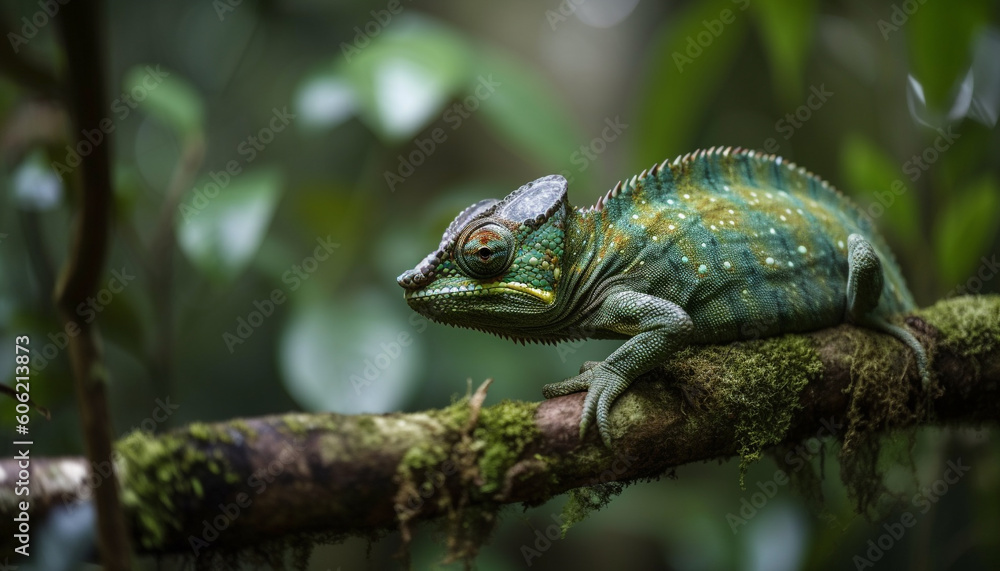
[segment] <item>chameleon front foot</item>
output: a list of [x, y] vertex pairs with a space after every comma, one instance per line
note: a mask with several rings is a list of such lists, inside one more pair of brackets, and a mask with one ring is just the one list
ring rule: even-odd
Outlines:
[[587, 394], [584, 403], [580, 426], [580, 438], [583, 439], [588, 428], [596, 421], [602, 441], [610, 448], [611, 444], [609, 421], [611, 407], [616, 398], [628, 388], [629, 382], [623, 375], [600, 362], [588, 362], [582, 367], [579, 375], [560, 382], [547, 385], [542, 389], [544, 398], [552, 398], [586, 390]]

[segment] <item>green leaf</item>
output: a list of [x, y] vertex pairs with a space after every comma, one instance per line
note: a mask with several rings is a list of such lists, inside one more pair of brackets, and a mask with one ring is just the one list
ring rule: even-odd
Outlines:
[[352, 297], [339, 303], [316, 293], [314, 299], [304, 299], [291, 316], [282, 335], [279, 358], [283, 381], [290, 395], [306, 410], [348, 413], [396, 411], [404, 405], [414, 389], [422, 353], [415, 340], [418, 330], [391, 308], [399, 307], [402, 299], [396, 298], [392, 302], [372, 294]]
[[181, 205], [181, 215], [177, 219], [177, 235], [180, 248], [192, 263], [211, 278], [220, 281], [229, 281], [238, 275], [251, 260], [259, 248], [278, 202], [282, 183], [280, 173], [269, 169], [261, 169], [254, 171], [247, 171], [232, 177], [230, 182], [220, 192], [216, 182], [209, 179], [203, 180]]
[[[481, 89], [487, 96], [480, 98], [481, 112], [484, 120], [492, 129], [513, 151], [534, 162], [544, 169], [558, 169], [566, 167], [574, 150], [580, 146], [580, 137], [566, 106], [552, 88], [549, 82], [523, 62], [518, 62], [503, 54], [492, 51], [482, 54], [476, 66], [482, 72], [473, 81], [472, 90]], [[598, 131], [605, 126], [597, 125]]]
[[471, 49], [465, 39], [447, 27], [425, 18], [408, 17], [404, 15], [364, 47], [345, 49], [343, 62], [331, 68], [329, 80], [338, 90], [345, 80], [353, 89], [361, 118], [385, 141], [396, 143], [410, 139], [442, 114], [445, 104], [467, 80], [469, 73], [468, 55]]
[[855, 133], [844, 138], [841, 150], [841, 173], [848, 186], [845, 191], [855, 197], [859, 207], [876, 220], [879, 226], [887, 228], [898, 237], [900, 243], [916, 245], [920, 243], [918, 223], [919, 218], [918, 203], [914, 191], [901, 177], [901, 167], [880, 148], [863, 135]]
[[[745, 8], [751, 2], [736, 3], [725, 0], [715, 0], [702, 3], [692, 3], [678, 17], [668, 19], [668, 24], [659, 32], [650, 49], [651, 65], [646, 73], [638, 115], [642, 119], [636, 127], [637, 137], [636, 168], [644, 168], [669, 157], [689, 151], [694, 147], [696, 133], [712, 100], [711, 96], [719, 86], [738, 53], [746, 32], [748, 15], [739, 8]], [[729, 11], [731, 23], [725, 24], [720, 18]], [[720, 31], [713, 35], [712, 29]]]
[[883, 37], [890, 38], [898, 32], [885, 24], [905, 30], [909, 44], [914, 74], [923, 87], [925, 96], [930, 107], [940, 112], [947, 111], [950, 106], [949, 98], [954, 88], [964, 77], [971, 62], [971, 49], [973, 36], [987, 24], [990, 5], [989, 0], [965, 0], [961, 2], [941, 2], [929, 1], [917, 4], [916, 11], [910, 16], [895, 4], [891, 10], [884, 14], [879, 22]]
[[[181, 139], [200, 135], [203, 130], [205, 112], [203, 101], [197, 90], [175, 72], [166, 71], [159, 65], [145, 65], [132, 67], [124, 76], [123, 87], [126, 94], [144, 111], [157, 119], [169, 128], [174, 130]], [[121, 108], [128, 109], [124, 102]]]
[[986, 253], [997, 232], [996, 218], [1000, 209], [1000, 186], [995, 178], [988, 176], [977, 181], [959, 193], [946, 205], [937, 222], [934, 234], [934, 240], [938, 269], [941, 280], [947, 285], [963, 285], [973, 276], [981, 257]]
[[781, 94], [790, 105], [801, 99], [803, 72], [806, 58], [809, 54], [815, 26], [816, 0], [763, 0], [752, 3], [760, 29], [760, 35], [769, 59], [775, 91]]

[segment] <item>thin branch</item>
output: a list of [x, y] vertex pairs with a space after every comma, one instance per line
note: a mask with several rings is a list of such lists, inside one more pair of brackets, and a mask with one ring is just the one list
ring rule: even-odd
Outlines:
[[[112, 428], [107, 395], [107, 372], [104, 366], [99, 334], [93, 323], [76, 321], [75, 308], [97, 292], [100, 277], [106, 263], [108, 236], [111, 223], [112, 196], [110, 166], [111, 133], [104, 133], [101, 142], [91, 143], [83, 139], [83, 131], [104, 130], [103, 123], [109, 120], [101, 113], [107, 108], [106, 81], [104, 66], [105, 54], [102, 43], [102, 4], [98, 1], [80, 1], [63, 5], [58, 23], [66, 54], [69, 91], [68, 105], [73, 121], [73, 146], [89, 145], [78, 171], [79, 181], [81, 193], [81, 212], [77, 220], [69, 257], [55, 294], [56, 304], [64, 321], [77, 323], [81, 334], [70, 338], [69, 353], [73, 371], [87, 457], [94, 466], [108, 464], [112, 456]], [[112, 471], [103, 485], [95, 489], [98, 520], [98, 534], [103, 563], [107, 569], [116, 571], [130, 569], [130, 539], [118, 492], [117, 477]]]
[[[583, 393], [537, 403], [507, 402], [479, 409], [484, 390], [447, 408], [417, 413], [376, 415], [290, 414], [190, 426], [159, 436], [133, 434], [118, 444], [118, 459], [136, 540], [142, 551], [151, 553], [194, 552], [200, 556], [217, 546], [244, 547], [302, 532], [369, 534], [440, 516], [456, 517], [457, 506], [490, 515], [501, 504], [520, 502], [536, 505], [572, 488], [602, 482], [654, 477], [683, 464], [737, 455], [744, 434], [739, 422], [748, 415], [778, 414], [765, 408], [775, 400], [732, 399], [732, 391], [754, 391], [769, 383], [778, 388], [803, 369], [799, 363], [815, 363], [807, 383], [792, 394], [798, 405], [788, 407], [787, 426], [770, 445], [796, 443], [820, 433], [820, 427], [841, 425], [844, 451], [852, 445], [852, 431], [867, 430], [874, 434], [911, 426], [1000, 421], [1000, 297], [950, 299], [906, 319], [931, 353], [935, 382], [929, 394], [923, 393], [908, 349], [883, 335], [846, 325], [824, 331], [755, 342], [692, 349], [637, 382], [617, 401], [611, 416], [614, 450], [606, 450], [592, 430], [584, 441], [577, 440]], [[92, 489], [85, 484], [84, 459], [33, 459], [32, 522], [57, 505], [89, 498]], [[8, 476], [0, 476], [0, 534], [7, 538], [16, 502]], [[781, 378], [747, 377], [748, 366]], [[15, 474], [10, 460], [3, 460], [0, 474]]]

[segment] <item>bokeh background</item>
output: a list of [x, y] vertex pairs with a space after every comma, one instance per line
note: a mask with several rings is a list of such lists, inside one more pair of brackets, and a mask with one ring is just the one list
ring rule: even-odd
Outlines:
[[[495, 379], [487, 404], [506, 398], [538, 400], [542, 384], [571, 376], [584, 360], [604, 358], [617, 344], [598, 342], [523, 347], [485, 334], [428, 323], [408, 310], [394, 278], [436, 246], [443, 228], [460, 209], [485, 197], [499, 197], [539, 175], [562, 172], [570, 181], [570, 202], [587, 206], [616, 182], [666, 158], [711, 145], [743, 146], [777, 153], [828, 179], [878, 221], [921, 306], [952, 295], [997, 292], [1000, 200], [1000, 6], [989, 0], [842, 1], [784, 0], [485, 2], [187, 0], [164, 2], [108, 1], [106, 33], [116, 206], [106, 293], [79, 317], [99, 320], [113, 382], [111, 392], [116, 433], [295, 410], [353, 412], [411, 411], [444, 406], [488, 377]], [[768, 458], [752, 467], [741, 491], [736, 460], [682, 467], [660, 481], [635, 485], [561, 539], [543, 540], [566, 498], [527, 510], [512, 507], [476, 562], [479, 569], [854, 569], [886, 528], [855, 516], [840, 484], [834, 446], [828, 442], [811, 460], [824, 475], [825, 513], [817, 511], [784, 485], [742, 525], [730, 521], [781, 465]], [[52, 421], [34, 423], [35, 454], [79, 454], [82, 448], [67, 357], [50, 295], [66, 255], [75, 196], [66, 192], [60, 177], [73, 168], [65, 111], [8, 76], [0, 79], [0, 346], [12, 348], [14, 335], [30, 334], [36, 353], [32, 397], [52, 411]], [[918, 522], [872, 563], [879, 569], [993, 569], [1000, 563], [1000, 449], [989, 426], [920, 431], [909, 458], [893, 473], [904, 491], [927, 485], [935, 502], [925, 514], [906, 498], [887, 522], [913, 511]], [[39, 3], [7, 1], [0, 11], [10, 53], [58, 71], [64, 59], [52, 22]], [[311, 569], [366, 569], [394, 565], [398, 533], [377, 542], [353, 539], [315, 551]], [[444, 551], [434, 526], [421, 526], [412, 550], [416, 569], [438, 566]], [[931, 486], [958, 458], [972, 469], [938, 495]], [[0, 380], [12, 385], [13, 351], [0, 350]], [[4, 413], [0, 430], [10, 430], [13, 415]], [[155, 413], [169, 399], [171, 414]]]

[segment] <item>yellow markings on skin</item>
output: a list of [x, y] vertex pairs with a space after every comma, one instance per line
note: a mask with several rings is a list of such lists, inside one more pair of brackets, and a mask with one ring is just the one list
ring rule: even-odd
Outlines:
[[[552, 303], [555, 299], [555, 293], [552, 291], [547, 291], [525, 284], [513, 282], [495, 284], [503, 288], [521, 292], [531, 295], [547, 303]], [[486, 289], [487, 285], [484, 285], [484, 289]]]

